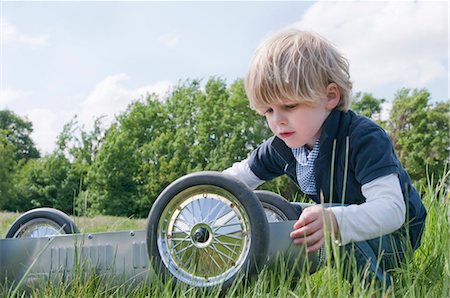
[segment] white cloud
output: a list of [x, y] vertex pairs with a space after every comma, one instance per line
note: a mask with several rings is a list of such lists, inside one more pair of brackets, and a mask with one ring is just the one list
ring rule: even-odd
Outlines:
[[49, 37], [48, 35], [32, 35], [25, 33], [21, 32], [14, 26], [4, 19], [0, 19], [0, 23], [2, 34], [2, 44], [6, 45], [11, 44], [21, 44], [33, 47], [41, 47], [46, 45], [48, 41]]
[[25, 114], [29, 120], [33, 123], [33, 131], [31, 135], [32, 138], [35, 142], [39, 150], [43, 153], [50, 153], [54, 149], [57, 135], [59, 134], [56, 128], [57, 121], [57, 117], [54, 112], [48, 109], [33, 109], [26, 112]]
[[423, 87], [437, 80], [444, 80], [448, 78], [448, 29], [447, 2], [392, 2], [318, 2], [311, 6], [304, 15], [301, 21], [290, 26], [316, 31], [334, 43], [348, 58], [350, 62], [350, 70], [355, 90], [368, 91], [391, 84], [401, 87]]
[[0, 90], [0, 109], [4, 107], [4, 105], [9, 103], [16, 102], [26, 96], [30, 95], [32, 93], [30, 92], [23, 91], [19, 90], [7, 89], [4, 89]]
[[[147, 94], [155, 93], [162, 99], [173, 84], [169, 81], [159, 81], [152, 85], [144, 86], [134, 89], [128, 89], [122, 86], [123, 82], [129, 80], [128, 76], [124, 74], [118, 74], [106, 78], [96, 85], [94, 89], [81, 104], [78, 119], [80, 124], [83, 125], [85, 130], [89, 130], [93, 128], [94, 119], [103, 115], [106, 116], [103, 123], [108, 126], [117, 114], [124, 111], [128, 105], [133, 101], [141, 98]], [[62, 125], [68, 122], [74, 115], [76, 111], [57, 112], [50, 109], [40, 108], [27, 110], [23, 113], [33, 124], [33, 132], [31, 136], [37, 147], [43, 154], [52, 152], [55, 147], [56, 138], [61, 131]], [[5, 108], [4, 104], [15, 102], [31, 94], [30, 92], [21, 91], [9, 89], [4, 89], [1, 93], [3, 100], [1, 103], [0, 108]], [[77, 94], [71, 101], [73, 102], [80, 101], [82, 97]]]
[[133, 101], [139, 99], [147, 94], [155, 93], [161, 97], [163, 97], [173, 84], [169, 81], [160, 81], [152, 85], [143, 86], [136, 89], [128, 89], [122, 85], [123, 82], [129, 80], [129, 76], [125, 74], [117, 74], [106, 78], [96, 85], [94, 89], [87, 97], [85, 101], [81, 103], [81, 109], [79, 115], [80, 123], [85, 125], [87, 129], [91, 129], [95, 118], [102, 116], [105, 116], [105, 123], [109, 123], [113, 120], [115, 115], [125, 111], [126, 107]]
[[174, 33], [169, 33], [171, 34], [165, 34], [161, 36], [158, 38], [158, 42], [162, 44], [167, 47], [171, 48], [176, 46], [177, 45], [179, 41], [179, 37], [178, 35]]

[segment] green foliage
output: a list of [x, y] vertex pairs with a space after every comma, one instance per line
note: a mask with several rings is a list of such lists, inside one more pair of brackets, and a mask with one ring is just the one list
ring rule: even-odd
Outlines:
[[[70, 205], [71, 208], [69, 213], [77, 212], [81, 214], [85, 212], [83, 199], [87, 192], [88, 187], [86, 182], [92, 163], [103, 140], [105, 131], [102, 125], [102, 117], [98, 118], [94, 121], [94, 125], [92, 131], [86, 131], [84, 127], [79, 125], [76, 115], [70, 122], [66, 124], [57, 139], [57, 148], [52, 154], [53, 157], [62, 156], [69, 161], [65, 164], [59, 164], [63, 168], [57, 169], [65, 172], [65, 180], [68, 181], [72, 191], [71, 196], [62, 196], [60, 200], [64, 205], [76, 199], [74, 203]], [[60, 188], [63, 193], [68, 195], [70, 193]]]
[[[83, 127], [79, 126], [75, 116], [64, 128], [57, 140], [57, 149], [50, 154], [38, 159], [31, 159], [14, 162], [13, 158], [8, 159], [14, 169], [8, 171], [10, 180], [2, 179], [2, 181], [8, 181], [9, 188], [8, 195], [0, 197], [0, 207], [5, 210], [18, 211], [24, 211], [39, 207], [53, 207], [70, 214], [74, 213], [74, 200], [78, 198], [79, 194], [86, 190], [85, 178], [88, 172], [97, 148], [101, 141], [103, 132], [99, 118], [95, 122], [94, 129], [90, 132], [85, 132]], [[0, 146], [0, 158], [8, 153], [8, 147], [16, 148], [9, 141], [10, 147]], [[0, 175], [4, 174], [0, 170]]]
[[[249, 108], [242, 80], [238, 80], [228, 86], [221, 78], [212, 78], [204, 84], [197, 80], [187, 81], [174, 88], [163, 100], [152, 94], [131, 104], [105, 132], [100, 119], [96, 119], [93, 130], [89, 131], [79, 125], [76, 117], [66, 124], [56, 141], [57, 149], [47, 156], [37, 159], [34, 146], [29, 136], [32, 131], [32, 124], [9, 111], [0, 111], [0, 209], [15, 211], [24, 211], [33, 207], [48, 206], [59, 208], [68, 213], [146, 216], [154, 200], [165, 187], [176, 179], [188, 173], [205, 170], [222, 170], [243, 159], [265, 139], [272, 135], [264, 119]], [[389, 130], [400, 159], [414, 180], [422, 182], [429, 172], [432, 181], [438, 181], [448, 163], [450, 102], [430, 103], [430, 94], [425, 90], [401, 89], [395, 96], [390, 117], [386, 123], [378, 122]], [[380, 113], [384, 99], [377, 99], [366, 93], [357, 93], [352, 108], [358, 113], [375, 119]], [[296, 186], [285, 176], [262, 185], [261, 189], [268, 189], [297, 200], [302, 200]]]
[[187, 173], [204, 170], [222, 170], [232, 165], [232, 163], [246, 158], [249, 151], [254, 149], [264, 139], [271, 135], [264, 119], [248, 108], [248, 103], [243, 86], [242, 80], [237, 80], [229, 88], [223, 80], [213, 77], [206, 84], [203, 91], [199, 81], [188, 81], [175, 88], [165, 100], [160, 100], [154, 95], [148, 97], [144, 100], [134, 102], [109, 130], [93, 164], [89, 177], [89, 201], [91, 210], [100, 213], [116, 215], [136, 215], [145, 216], [157, 196], [168, 184]]
[[33, 142], [30, 135], [33, 132], [32, 123], [23, 118], [8, 110], [0, 110], [0, 132], [8, 141], [12, 143], [15, 148], [15, 160], [17, 161], [25, 159], [28, 160], [28, 159], [39, 158], [40, 155]]
[[64, 212], [69, 213], [73, 213], [73, 200], [79, 187], [79, 182], [78, 178], [70, 175], [71, 164], [67, 158], [61, 154], [52, 154], [37, 160], [29, 161], [17, 175], [16, 178], [17, 183], [16, 188], [16, 194], [15, 198], [10, 204], [9, 210], [26, 210], [39, 207], [51, 207], [56, 208]]
[[11, 198], [14, 192], [12, 187], [14, 186], [12, 173], [14, 173], [16, 165], [15, 158], [15, 149], [14, 145], [9, 142], [7, 138], [2, 134], [0, 134], [0, 197], [0, 210], [4, 210], [7, 206], [8, 202]]
[[395, 148], [399, 158], [408, 171], [412, 179], [416, 181], [424, 181], [428, 170], [431, 176], [436, 182], [442, 176], [448, 163], [449, 149], [449, 128], [450, 106], [450, 102], [439, 102], [435, 104], [430, 104], [430, 94], [426, 89], [419, 90], [401, 89], [395, 96], [388, 125]]
[[381, 105], [385, 102], [385, 99], [379, 99], [375, 98], [372, 94], [368, 93], [363, 93], [359, 92], [356, 93], [351, 107], [354, 112], [360, 115], [370, 118], [379, 118], [382, 109]]
[[[5, 210], [15, 210], [16, 206], [15, 202], [17, 198], [17, 185], [16, 174], [29, 162], [35, 161], [40, 156], [30, 136], [33, 130], [32, 123], [22, 118], [11, 111], [7, 110], [1, 110], [0, 113], [0, 209]], [[24, 210], [20, 208], [19, 210]]]

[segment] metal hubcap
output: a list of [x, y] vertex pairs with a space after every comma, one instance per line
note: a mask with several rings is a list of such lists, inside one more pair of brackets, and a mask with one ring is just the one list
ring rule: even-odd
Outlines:
[[264, 202], [262, 202], [262, 205], [266, 215], [266, 217], [269, 223], [274, 222], [278, 222], [287, 221], [288, 219], [286, 215], [279, 209], [274, 206]]
[[188, 284], [199, 286], [210, 286], [222, 283], [229, 277], [237, 273], [243, 265], [248, 256], [250, 244], [250, 226], [248, 217], [239, 200], [226, 190], [215, 186], [205, 185], [188, 188], [181, 192], [170, 200], [162, 214], [158, 225], [157, 242], [160, 257], [173, 276]]
[[62, 227], [53, 221], [49, 219], [43, 218], [37, 218], [32, 220], [31, 220], [26, 223], [20, 227], [14, 235], [13, 238], [35, 238], [49, 236], [60, 235], [65, 233], [62, 229]]
[[210, 231], [210, 227], [204, 226], [200, 226], [199, 228], [195, 229], [194, 227], [193, 231], [192, 229], [193, 233], [191, 237], [193, 241], [193, 243], [199, 247], [203, 247], [211, 242], [210, 240], [212, 240]]

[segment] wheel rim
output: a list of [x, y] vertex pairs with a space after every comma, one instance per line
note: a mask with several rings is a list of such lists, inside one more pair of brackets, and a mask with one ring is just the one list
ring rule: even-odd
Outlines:
[[261, 202], [262, 205], [267, 219], [269, 223], [274, 222], [278, 222], [287, 221], [289, 220], [285, 214], [278, 208], [270, 204], [264, 203], [266, 202]]
[[171, 200], [162, 213], [158, 226], [157, 243], [162, 261], [174, 277], [188, 284], [201, 287], [210, 286], [222, 283], [241, 269], [248, 257], [251, 240], [250, 222], [247, 214], [241, 203], [233, 194], [219, 187], [208, 185], [201, 185], [189, 188], [179, 193]]
[[35, 238], [48, 236], [61, 235], [65, 233], [61, 226], [49, 219], [42, 218], [38, 218], [29, 221], [20, 227], [16, 233], [14, 234], [13, 238]]

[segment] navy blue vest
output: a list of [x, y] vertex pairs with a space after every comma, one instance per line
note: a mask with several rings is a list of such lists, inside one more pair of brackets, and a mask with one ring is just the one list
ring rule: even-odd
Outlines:
[[[408, 229], [412, 246], [416, 249], [419, 245], [424, 226], [426, 211], [419, 194], [412, 184], [409, 176], [395, 154], [391, 140], [384, 130], [370, 119], [357, 115], [351, 111], [346, 112], [333, 110], [324, 123], [320, 140], [319, 154], [314, 164], [316, 189], [318, 194], [323, 193], [324, 203], [360, 204], [365, 202], [365, 198], [361, 192], [361, 186], [377, 178], [394, 173], [398, 174], [407, 208], [407, 219], [404, 224]], [[272, 137], [253, 151], [249, 159], [249, 165], [252, 171], [262, 180], [270, 180], [285, 173], [298, 185], [296, 173], [296, 161], [290, 148], [280, 139], [276, 137]], [[320, 203], [319, 196], [310, 196], [316, 203]]]

